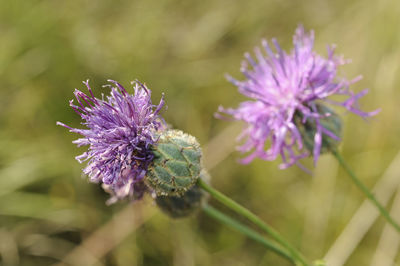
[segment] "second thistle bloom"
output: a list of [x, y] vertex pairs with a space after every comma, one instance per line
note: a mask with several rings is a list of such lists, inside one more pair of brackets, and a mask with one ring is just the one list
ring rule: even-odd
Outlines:
[[158, 105], [153, 105], [151, 101], [151, 91], [144, 85], [139, 82], [135, 83], [133, 95], [128, 93], [122, 85], [115, 81], [109, 79], [111, 90], [110, 96], [100, 98], [95, 97], [88, 83], [84, 82], [89, 92], [88, 95], [79, 90], [75, 90], [76, 104], [71, 100], [70, 105], [83, 120], [84, 129], [73, 128], [62, 123], [56, 123], [67, 128], [83, 136], [73, 142], [79, 146], [89, 145], [88, 151], [75, 158], [80, 162], [89, 161], [83, 171], [92, 182], [103, 183], [103, 187], [113, 196], [108, 203], [127, 197], [135, 199], [142, 197], [144, 192], [148, 189], [144, 182], [149, 164], [153, 161], [154, 155], [151, 149], [157, 140], [157, 132], [165, 127], [165, 121], [160, 117], [159, 113], [164, 104], [163, 97]]
[[[243, 163], [248, 163], [257, 157], [266, 160], [274, 160], [280, 155], [283, 161], [280, 168], [286, 168], [297, 163], [299, 159], [310, 155], [310, 146], [315, 164], [320, 155], [324, 137], [339, 141], [341, 136], [325, 125], [326, 119], [335, 114], [327, 109], [320, 106], [327, 104], [331, 104], [340, 106], [364, 118], [375, 114], [376, 112], [362, 112], [357, 105], [357, 100], [366, 94], [367, 89], [355, 94], [348, 87], [360, 79], [360, 76], [350, 81], [337, 77], [337, 67], [348, 62], [341, 57], [335, 56], [333, 47], [328, 47], [328, 54], [326, 58], [317, 54], [313, 51], [314, 39], [314, 32], [305, 33], [303, 26], [299, 26], [296, 30], [293, 40], [294, 47], [290, 53], [283, 51], [276, 40], [271, 40], [276, 51], [275, 53], [265, 39], [262, 43], [262, 48], [255, 48], [256, 60], [251, 57], [249, 53], [245, 54], [246, 60], [242, 65], [241, 71], [246, 78], [243, 82], [228, 76], [228, 80], [238, 87], [240, 93], [252, 99], [241, 103], [237, 109], [220, 107], [217, 116], [222, 117], [222, 113], [230, 115], [236, 120], [244, 121], [248, 124], [239, 138], [246, 138], [245, 143], [238, 149], [243, 152], [251, 152], [249, 156], [243, 159]], [[302, 133], [305, 126], [313, 128], [312, 145], [306, 145]], [[327, 98], [333, 95], [342, 95], [346, 97], [344, 101], [338, 102]]]

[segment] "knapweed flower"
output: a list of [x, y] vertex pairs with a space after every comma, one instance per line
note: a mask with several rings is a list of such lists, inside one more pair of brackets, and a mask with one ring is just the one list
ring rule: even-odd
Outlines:
[[103, 183], [103, 188], [112, 195], [108, 203], [112, 203], [119, 199], [125, 198], [138, 199], [142, 197], [144, 193], [148, 189], [143, 180], [147, 172], [147, 168], [152, 161], [154, 156], [150, 148], [157, 140], [157, 131], [163, 130], [165, 126], [164, 120], [160, 117], [159, 113], [164, 104], [163, 96], [157, 106], [151, 103], [151, 92], [146, 86], [139, 82], [134, 82], [134, 95], [129, 94], [122, 85], [115, 81], [109, 79], [111, 90], [110, 95], [99, 99], [95, 97], [89, 85], [88, 81], [84, 82], [89, 92], [88, 95], [76, 89], [74, 93], [78, 105], [71, 100], [70, 105], [82, 118], [85, 129], [72, 128], [60, 122], [56, 124], [66, 127], [72, 132], [77, 133], [84, 136], [72, 142], [80, 146], [88, 145], [88, 151], [75, 158], [81, 163], [88, 160], [87, 166], [83, 169], [83, 173], [87, 175], [91, 182]]
[[[252, 99], [241, 103], [237, 109], [220, 107], [216, 117], [225, 118], [222, 114], [229, 114], [236, 120], [244, 121], [248, 124], [238, 139], [247, 138], [243, 145], [238, 148], [243, 153], [251, 152], [242, 162], [248, 163], [257, 157], [266, 160], [274, 160], [280, 155], [283, 162], [280, 167], [286, 168], [294, 164], [299, 164], [298, 160], [312, 154], [316, 164], [320, 154], [324, 137], [339, 141], [340, 136], [325, 126], [322, 120], [331, 116], [332, 112], [324, 112], [320, 110], [331, 110], [320, 106], [327, 104], [338, 105], [364, 118], [373, 115], [377, 112], [363, 112], [358, 108], [357, 100], [366, 94], [367, 89], [355, 94], [348, 87], [360, 79], [360, 76], [350, 81], [337, 77], [337, 67], [348, 62], [341, 57], [334, 55], [334, 46], [328, 47], [328, 54], [326, 58], [313, 51], [314, 37], [314, 31], [306, 33], [301, 25], [296, 30], [293, 40], [294, 47], [289, 54], [283, 51], [276, 40], [271, 40], [277, 52], [274, 52], [266, 40], [262, 40], [263, 51], [258, 47], [254, 49], [257, 61], [252, 58], [249, 53], [244, 54], [246, 59], [243, 63], [241, 70], [246, 79], [242, 82], [228, 76], [228, 80], [238, 87], [239, 92]], [[307, 149], [311, 145], [305, 145], [301, 129], [313, 127], [313, 143], [311, 152]], [[341, 95], [347, 98], [341, 102], [327, 98], [333, 95]]]

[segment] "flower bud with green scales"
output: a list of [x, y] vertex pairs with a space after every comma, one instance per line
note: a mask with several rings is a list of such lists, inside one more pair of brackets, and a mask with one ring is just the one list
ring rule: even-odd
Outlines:
[[161, 133], [157, 142], [152, 149], [154, 156], [154, 158], [145, 177], [145, 183], [155, 191], [156, 195], [161, 196], [183, 196], [189, 189], [193, 187], [200, 176], [200, 174], [202, 167], [202, 154], [200, 146], [196, 139], [192, 136], [185, 133], [179, 130], [167, 130]]
[[[188, 190], [181, 196], [165, 196], [161, 195], [159, 196], [155, 196], [155, 201], [158, 207], [166, 214], [173, 218], [179, 218], [186, 217], [198, 210], [206, 203], [208, 198], [208, 194], [203, 191], [196, 183], [193, 187]], [[204, 170], [202, 170], [199, 178], [203, 179], [206, 183], [210, 179], [209, 174]]]

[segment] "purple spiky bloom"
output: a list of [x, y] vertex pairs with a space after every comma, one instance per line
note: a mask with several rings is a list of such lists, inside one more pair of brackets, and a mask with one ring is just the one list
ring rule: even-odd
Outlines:
[[[363, 112], [358, 108], [357, 100], [366, 94], [368, 90], [366, 89], [358, 93], [349, 90], [349, 86], [362, 78], [358, 77], [350, 81], [336, 76], [338, 67], [348, 62], [342, 58], [334, 55], [334, 46], [328, 46], [328, 57], [324, 58], [313, 51], [314, 37], [314, 31], [306, 33], [301, 25], [296, 30], [293, 40], [294, 49], [288, 54], [281, 49], [276, 39], [271, 39], [277, 53], [273, 52], [267, 41], [262, 40], [263, 53], [259, 47], [255, 48], [256, 61], [246, 52], [241, 71], [247, 80], [239, 81], [229, 76], [228, 80], [238, 87], [239, 92], [252, 99], [241, 103], [237, 109], [219, 107], [218, 118], [226, 118], [221, 113], [231, 115], [234, 119], [246, 122], [247, 126], [238, 139], [247, 138], [244, 144], [238, 148], [242, 153], [252, 152], [241, 162], [248, 163], [257, 157], [266, 160], [274, 160], [280, 155], [283, 162], [279, 167], [283, 169], [295, 164], [299, 165], [298, 160], [311, 154], [304, 145], [300, 130], [294, 122], [294, 116], [299, 115], [303, 124], [307, 121], [314, 123], [316, 129], [312, 154], [315, 165], [321, 152], [322, 138], [326, 136], [339, 141], [339, 137], [321, 125], [320, 120], [330, 114], [320, 114], [317, 109], [317, 102], [338, 105], [364, 118], [374, 115], [379, 111]], [[327, 98], [333, 95], [342, 95], [347, 98], [342, 102], [334, 101]], [[270, 146], [266, 151], [265, 146]]]
[[147, 189], [143, 181], [147, 168], [153, 157], [150, 147], [157, 141], [156, 131], [164, 129], [165, 123], [159, 113], [164, 104], [163, 96], [157, 106], [151, 103], [151, 91], [144, 85], [138, 81], [134, 82], [134, 95], [129, 94], [122, 85], [115, 81], [108, 80], [112, 85], [105, 85], [111, 87], [110, 95], [99, 99], [95, 97], [89, 85], [88, 81], [84, 82], [90, 94], [88, 95], [76, 89], [74, 93], [78, 105], [71, 100], [70, 105], [77, 114], [85, 121], [81, 123], [88, 129], [79, 129], [71, 127], [59, 122], [57, 124], [66, 127], [72, 132], [84, 136], [72, 142], [79, 146], [89, 145], [88, 151], [75, 158], [81, 163], [88, 160], [87, 166], [82, 171], [87, 175], [91, 182], [102, 183], [105, 190], [112, 195], [108, 203], [112, 203], [126, 197], [137, 199], [141, 198]]

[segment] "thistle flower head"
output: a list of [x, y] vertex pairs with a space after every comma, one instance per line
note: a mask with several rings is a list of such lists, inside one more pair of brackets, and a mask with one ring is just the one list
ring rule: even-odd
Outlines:
[[[256, 61], [247, 52], [241, 70], [246, 79], [242, 82], [228, 76], [228, 80], [238, 87], [239, 92], [251, 99], [241, 103], [237, 109], [220, 107], [216, 117], [225, 118], [222, 114], [227, 114], [238, 120], [246, 122], [247, 126], [239, 138], [247, 138], [244, 144], [238, 148], [242, 152], [252, 152], [241, 162], [248, 163], [257, 157], [266, 160], [274, 160], [280, 155], [283, 161], [280, 168], [286, 168], [296, 163], [302, 158], [308, 156], [310, 152], [305, 145], [299, 126], [295, 122], [295, 117], [301, 117], [301, 124], [314, 124], [314, 143], [312, 153], [315, 164], [321, 152], [322, 140], [324, 136], [339, 141], [339, 136], [321, 124], [321, 119], [329, 117], [331, 113], [320, 112], [317, 104], [331, 104], [340, 106], [364, 118], [376, 114], [377, 112], [363, 112], [358, 108], [357, 100], [366, 94], [367, 90], [355, 93], [350, 90], [349, 86], [359, 80], [360, 76], [350, 81], [337, 76], [337, 67], [348, 62], [341, 57], [334, 55], [334, 46], [328, 47], [328, 54], [326, 58], [317, 54], [313, 51], [314, 37], [314, 31], [306, 33], [303, 27], [299, 26], [296, 31], [293, 40], [294, 47], [289, 54], [283, 51], [276, 40], [271, 40], [276, 52], [271, 47], [264, 39], [262, 43], [262, 49], [255, 48]], [[343, 101], [339, 102], [327, 98], [333, 95], [341, 95], [347, 98]]]
[[74, 93], [77, 103], [76, 105], [72, 99], [70, 105], [76, 113], [80, 115], [86, 128], [82, 129], [74, 128], [59, 122], [57, 124], [65, 127], [74, 132], [83, 136], [73, 142], [79, 146], [89, 145], [88, 150], [75, 158], [81, 163], [88, 160], [87, 165], [82, 172], [87, 175], [91, 182], [103, 183], [104, 189], [112, 195], [109, 203], [127, 197], [135, 199], [141, 198], [147, 189], [143, 179], [147, 172], [147, 168], [154, 156], [150, 147], [157, 141], [156, 132], [165, 128], [165, 123], [159, 113], [164, 104], [163, 96], [157, 106], [151, 103], [151, 91], [144, 85], [138, 81], [134, 82], [134, 95], [129, 94], [122, 85], [115, 81], [109, 79], [111, 89], [110, 96], [104, 96], [100, 99], [95, 97], [89, 85], [88, 81], [84, 82], [89, 92], [88, 95], [76, 89]]

